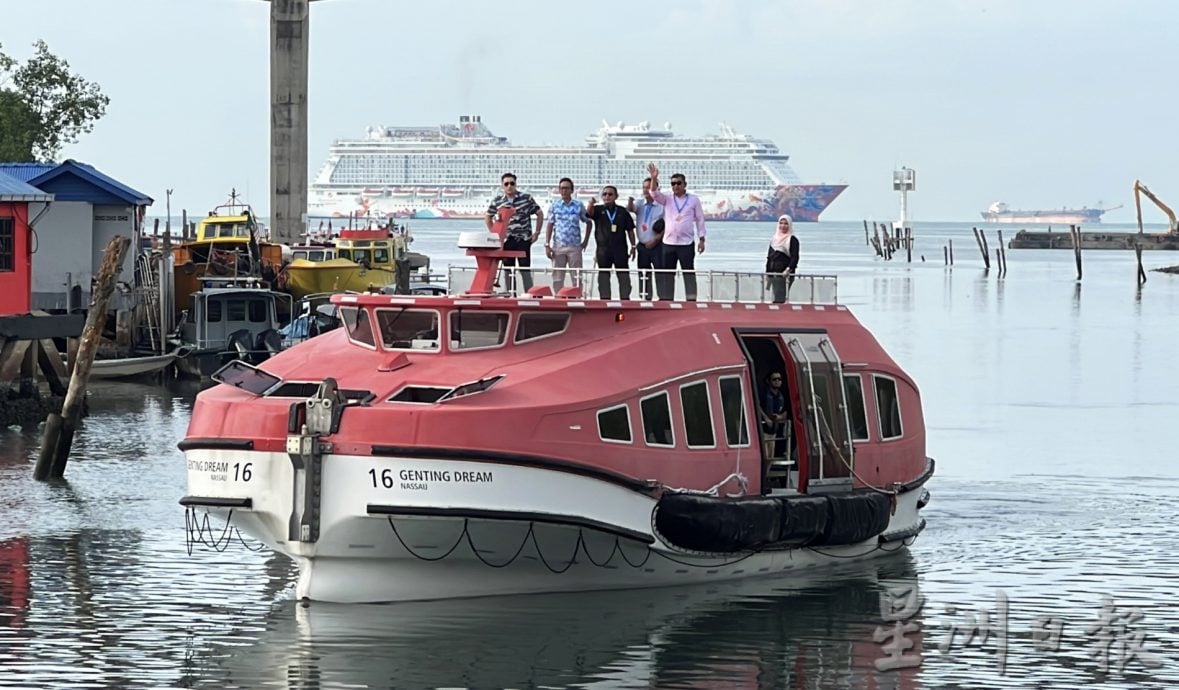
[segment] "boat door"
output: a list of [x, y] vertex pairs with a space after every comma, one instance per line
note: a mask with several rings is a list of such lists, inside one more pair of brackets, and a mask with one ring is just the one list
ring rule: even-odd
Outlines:
[[800, 461], [800, 490], [815, 489], [825, 486], [829, 488], [850, 488], [854, 462], [853, 448], [840, 359], [827, 334], [822, 332], [805, 333], [782, 333], [781, 337], [797, 382], [799, 399], [801, 408], [795, 416], [795, 435], [799, 439]]

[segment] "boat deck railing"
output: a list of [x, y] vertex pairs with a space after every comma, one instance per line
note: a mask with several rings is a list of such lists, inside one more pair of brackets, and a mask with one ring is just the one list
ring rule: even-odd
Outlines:
[[[530, 269], [501, 269], [497, 277], [496, 294], [519, 297], [528, 295], [520, 276], [521, 270], [530, 271], [534, 286], [548, 286], [555, 294], [554, 277], [560, 277], [564, 286], [578, 285], [582, 287], [582, 299], [599, 299], [599, 275], [608, 274], [610, 282], [610, 298], [620, 300], [618, 279], [621, 273], [630, 277], [630, 300], [659, 300], [658, 289], [646, 287], [653, 278], [655, 283], [661, 278], [674, 284], [674, 300], [685, 300], [684, 273], [692, 273], [696, 276], [698, 301], [725, 303], [771, 303], [779, 301], [795, 304], [831, 305], [838, 302], [837, 278], [833, 275], [796, 275], [788, 279], [776, 274], [717, 271], [702, 271], [686, 272], [674, 269], [644, 270], [633, 268], [624, 271], [612, 269], [559, 269], [536, 267]], [[448, 275], [448, 294], [459, 295], [469, 290], [477, 272], [476, 267], [451, 266]], [[785, 300], [775, 300], [774, 284], [779, 280]]]

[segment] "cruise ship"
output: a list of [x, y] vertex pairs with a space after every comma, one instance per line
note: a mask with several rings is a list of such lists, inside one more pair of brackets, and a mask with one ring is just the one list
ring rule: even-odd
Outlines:
[[719, 133], [692, 137], [674, 133], [669, 122], [656, 129], [647, 122], [604, 124], [579, 146], [519, 145], [494, 134], [477, 115], [462, 115], [456, 124], [419, 127], [371, 127], [364, 138], [336, 140], [309, 190], [309, 217], [379, 216], [401, 218], [482, 218], [492, 197], [499, 192], [502, 172], [516, 173], [522, 190], [533, 195], [544, 207], [557, 196], [557, 182], [562, 176], [574, 179], [577, 197], [587, 200], [608, 183], [617, 186], [620, 198], [639, 197], [648, 162], [656, 163], [666, 178], [676, 172], [686, 174], [689, 190], [700, 197], [707, 217], [712, 220], [771, 221], [786, 212], [797, 221], [814, 221], [847, 186], [842, 184], [804, 184], [788, 163], [789, 158], [772, 141], [748, 136], [722, 123]]

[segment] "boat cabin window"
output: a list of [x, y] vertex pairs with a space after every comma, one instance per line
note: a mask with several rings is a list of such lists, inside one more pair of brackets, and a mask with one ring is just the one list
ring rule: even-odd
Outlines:
[[896, 380], [890, 377], [875, 375], [873, 377], [876, 399], [878, 418], [881, 440], [890, 440], [903, 436], [903, 429], [899, 405]]
[[629, 415], [629, 407], [624, 404], [604, 410], [599, 411], [597, 417], [599, 433], [601, 440], [611, 442], [632, 443]]
[[213, 237], [218, 238], [249, 237], [249, 227], [244, 223], [218, 223], [213, 225], [209, 234]]
[[644, 438], [648, 446], [674, 447], [674, 437], [671, 419], [669, 396], [667, 392], [662, 392], [646, 397], [640, 400], [640, 409], [642, 418]]
[[859, 374], [844, 375], [845, 391], [845, 396], [848, 407], [848, 415], [851, 428], [851, 436], [853, 441], [869, 441], [869, 436], [862, 382]]
[[725, 425], [727, 443], [729, 447], [742, 447], [750, 445], [742, 380], [740, 376], [727, 376], [719, 379], [721, 402]]
[[267, 308], [267, 302], [263, 300], [249, 300], [247, 303], [249, 321], [253, 323], [262, 323], [268, 321]]
[[373, 249], [374, 262], [380, 264], [388, 264], [390, 261], [389, 251], [387, 247], [382, 246], [378, 246]]
[[206, 316], [205, 320], [208, 324], [222, 321], [222, 302], [215, 300], [206, 300]]
[[375, 348], [375, 341], [367, 308], [363, 307], [341, 307], [339, 311], [347, 333], [350, 339], [356, 343]]
[[401, 308], [397, 309], [377, 309], [376, 314], [382, 345], [388, 349], [401, 349], [437, 351], [439, 347], [439, 312], [435, 310]]
[[687, 444], [689, 448], [712, 448], [716, 445], [714, 436], [708, 387], [705, 381], [680, 386], [680, 393]]
[[570, 313], [523, 313], [518, 319], [514, 342], [519, 343], [564, 332], [568, 326], [570, 319]]
[[226, 300], [227, 321], [236, 322], [246, 320], [246, 300], [237, 299]]
[[464, 350], [495, 347], [505, 344], [510, 317], [509, 313], [495, 313], [458, 309], [450, 313], [450, 349], [455, 350]]
[[309, 257], [309, 252], [302, 250], [293, 250], [292, 253], [292, 260], [302, 259], [306, 261]]

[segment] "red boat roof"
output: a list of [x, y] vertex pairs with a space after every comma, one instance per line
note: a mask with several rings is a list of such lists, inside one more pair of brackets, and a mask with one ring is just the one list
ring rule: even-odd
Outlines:
[[359, 239], [386, 239], [390, 237], [389, 229], [376, 229], [372, 230], [366, 229], [344, 229], [340, 231], [339, 237], [346, 240]]

